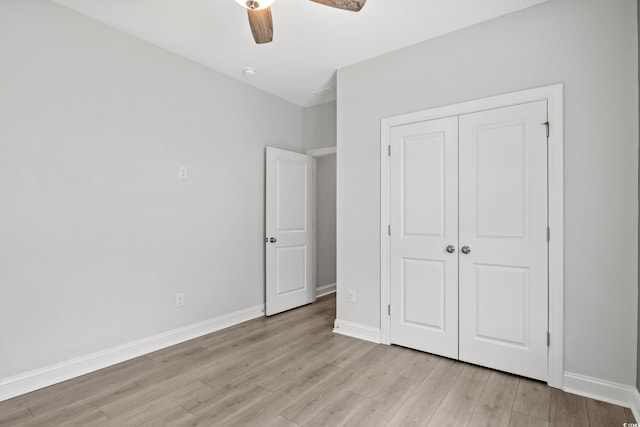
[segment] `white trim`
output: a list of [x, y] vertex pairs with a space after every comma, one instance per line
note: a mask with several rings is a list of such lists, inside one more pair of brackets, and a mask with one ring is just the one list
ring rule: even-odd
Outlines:
[[630, 406], [630, 408], [632, 412], [637, 423], [640, 422], [640, 393], [637, 388], [633, 391], [632, 398], [632, 402]]
[[636, 414], [637, 410], [637, 405], [635, 412], [633, 408], [634, 399], [637, 403], [640, 396], [636, 387], [612, 382], [569, 372], [565, 372], [563, 381], [564, 385], [563, 390], [567, 392], [625, 407], [630, 408], [634, 411], [634, 416], [638, 419]]
[[320, 149], [308, 150], [307, 149], [306, 154], [316, 158], [329, 156], [332, 155], [337, 154], [337, 148], [338, 147], [334, 146], [333, 147], [321, 148]]
[[559, 84], [545, 88], [539, 89], [544, 93], [548, 103], [548, 120], [550, 124], [550, 132], [548, 140], [548, 218], [550, 231], [548, 272], [549, 276], [549, 321], [550, 343], [548, 358], [548, 384], [553, 387], [562, 388], [562, 374], [564, 370], [564, 168], [564, 145], [563, 86]]
[[333, 332], [339, 334], [351, 337], [376, 343], [380, 343], [380, 329], [356, 323], [335, 319]]
[[317, 227], [318, 222], [317, 217], [317, 158], [312, 156], [312, 181], [313, 179], [312, 188], [312, 237], [313, 241], [311, 245], [313, 249], [312, 262], [312, 278], [313, 282], [316, 287], [316, 292], [314, 300], [318, 298], [317, 289], [317, 256], [318, 252]]
[[551, 230], [551, 237], [549, 245], [549, 330], [551, 337], [548, 359], [548, 384], [553, 387], [562, 388], [563, 383], [564, 277], [564, 229], [563, 190], [564, 186], [563, 173], [563, 84], [556, 84], [549, 86], [531, 89], [407, 114], [385, 118], [381, 120], [380, 158], [381, 162], [380, 186], [381, 190], [380, 207], [381, 218], [380, 229], [381, 248], [380, 257], [381, 290], [380, 301], [380, 341], [385, 344], [390, 344], [390, 318], [387, 314], [387, 307], [390, 302], [390, 254], [389, 247], [391, 242], [386, 228], [390, 222], [390, 191], [389, 182], [390, 160], [387, 154], [391, 128], [395, 126], [431, 120], [542, 100], [546, 100], [548, 107], [548, 121], [550, 122], [548, 179], [549, 183], [549, 226]]
[[0, 379], [0, 401], [33, 391], [113, 365], [220, 330], [264, 315], [264, 306], [260, 305], [220, 316], [212, 319], [162, 333], [108, 349], [69, 360], [53, 365], [8, 378]]
[[380, 200], [381, 205], [380, 210], [381, 219], [380, 228], [380, 249], [381, 253], [380, 258], [380, 267], [381, 289], [380, 300], [381, 304], [380, 311], [380, 329], [381, 331], [380, 340], [382, 344], [391, 345], [390, 330], [390, 323], [391, 321], [388, 309], [391, 300], [390, 295], [391, 290], [390, 267], [390, 241], [389, 230], [391, 218], [390, 205], [391, 194], [390, 171], [390, 164], [389, 147], [391, 143], [390, 139], [390, 135], [392, 124], [388, 119], [382, 119], [381, 124], [381, 133], [380, 156], [381, 161], [380, 186], [381, 195]]
[[327, 295], [336, 292], [336, 283], [332, 283], [332, 284], [325, 285], [320, 287], [317, 287], [316, 292], [317, 297], [319, 297]]

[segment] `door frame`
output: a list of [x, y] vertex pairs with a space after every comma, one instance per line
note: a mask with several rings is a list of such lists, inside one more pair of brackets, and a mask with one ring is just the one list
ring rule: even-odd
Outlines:
[[564, 322], [564, 223], [563, 192], [564, 188], [563, 167], [563, 83], [504, 94], [466, 102], [405, 114], [383, 118], [381, 122], [380, 157], [381, 178], [380, 217], [380, 275], [381, 279], [380, 312], [380, 343], [390, 345], [390, 318], [388, 311], [391, 290], [390, 269], [390, 237], [388, 233], [388, 227], [390, 223], [390, 158], [388, 154], [391, 128], [396, 126], [466, 114], [543, 100], [547, 101], [549, 129], [548, 146], [548, 223], [550, 230], [550, 239], [548, 245], [548, 282], [549, 292], [548, 315], [548, 325], [550, 336], [550, 344], [548, 348], [548, 385], [557, 388], [563, 387]]
[[317, 246], [317, 226], [318, 222], [317, 213], [317, 188], [318, 184], [317, 175], [317, 159], [330, 156], [337, 156], [337, 146], [328, 147], [308, 150], [304, 154], [314, 157], [313, 170], [314, 194], [314, 207], [312, 219], [313, 223], [313, 247], [315, 259], [313, 265], [313, 280], [316, 291], [316, 296], [318, 297], [337, 292], [336, 291], [336, 283], [323, 286], [321, 291], [318, 290], [317, 267], [317, 259], [318, 255]]

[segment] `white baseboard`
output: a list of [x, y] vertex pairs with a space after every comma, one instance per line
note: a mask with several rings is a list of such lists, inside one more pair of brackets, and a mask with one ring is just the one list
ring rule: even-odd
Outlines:
[[110, 366], [122, 362], [229, 327], [264, 315], [264, 307], [260, 305], [224, 315], [205, 321], [169, 331], [98, 352], [90, 354], [53, 365], [8, 378], [0, 379], [0, 401], [4, 400], [42, 388]]
[[316, 296], [319, 297], [332, 293], [336, 292], [336, 283], [332, 283], [334, 284], [330, 284], [322, 286], [317, 288]]
[[346, 321], [335, 319], [333, 332], [339, 334], [376, 343], [380, 343], [380, 330], [381, 329]]
[[638, 409], [640, 406], [640, 395], [635, 387], [627, 385], [612, 382], [578, 374], [567, 372], [565, 371], [563, 378], [563, 389], [568, 392], [590, 398], [625, 407], [631, 408], [637, 421], [638, 419]]

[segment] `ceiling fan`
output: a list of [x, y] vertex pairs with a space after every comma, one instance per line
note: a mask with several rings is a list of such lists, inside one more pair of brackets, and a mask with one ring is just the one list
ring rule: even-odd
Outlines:
[[[276, 0], [234, 0], [247, 9], [248, 13], [249, 22], [254, 39], [257, 44], [270, 43], [273, 38], [273, 24], [271, 10], [271, 6]], [[360, 11], [365, 4], [367, 0], [311, 0], [311, 1], [331, 7], [356, 12]]]

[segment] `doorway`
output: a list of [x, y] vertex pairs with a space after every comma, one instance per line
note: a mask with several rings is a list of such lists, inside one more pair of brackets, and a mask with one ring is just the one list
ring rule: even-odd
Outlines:
[[316, 202], [315, 206], [316, 256], [316, 275], [315, 279], [317, 296], [319, 297], [334, 292], [336, 288], [336, 172], [337, 150], [336, 146], [313, 150], [309, 150], [306, 154], [314, 157], [316, 163], [315, 176], [315, 186]]

